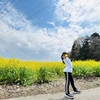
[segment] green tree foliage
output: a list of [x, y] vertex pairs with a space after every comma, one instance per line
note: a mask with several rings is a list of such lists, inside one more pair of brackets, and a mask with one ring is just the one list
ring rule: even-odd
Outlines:
[[100, 36], [96, 33], [95, 32], [92, 36], [91, 34], [92, 42], [90, 45], [90, 52], [89, 50], [90, 54], [90, 59], [94, 59], [98, 61], [99, 59], [100, 61]]
[[81, 39], [80, 37], [81, 45], [79, 41], [78, 43], [78, 40], [75, 41], [72, 47], [71, 54], [71, 56], [70, 56], [72, 60], [80, 60], [78, 59], [82, 60], [93, 59], [99, 61], [100, 59], [100, 35], [99, 34], [95, 32], [95, 33], [92, 34], [91, 37], [87, 37], [83, 40], [85, 41], [81, 40]]
[[79, 58], [79, 53], [80, 45], [76, 43], [78, 42], [75, 41], [72, 47], [72, 50], [70, 51], [72, 51], [70, 55], [70, 58], [73, 60], [78, 60]]
[[87, 40], [84, 41], [86, 42], [84, 42], [82, 47], [80, 48], [79, 53], [79, 59], [84, 60], [89, 59], [89, 45]]

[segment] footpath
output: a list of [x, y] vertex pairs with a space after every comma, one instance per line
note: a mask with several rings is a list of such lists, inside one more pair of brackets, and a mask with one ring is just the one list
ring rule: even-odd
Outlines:
[[[60, 92], [62, 93], [50, 94], [43, 94], [35, 96], [34, 95], [32, 96], [23, 97], [17, 98], [3, 99], [4, 100], [72, 100], [70, 99], [66, 98], [64, 94], [64, 92]], [[100, 87], [96, 87], [98, 88], [94, 88], [81, 91], [81, 94], [72, 94], [74, 95], [74, 99], [73, 100], [100, 100]]]

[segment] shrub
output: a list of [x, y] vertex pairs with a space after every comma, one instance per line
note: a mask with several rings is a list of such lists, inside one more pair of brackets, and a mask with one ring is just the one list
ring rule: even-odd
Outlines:
[[36, 82], [40, 84], [42, 83], [49, 82], [52, 77], [51, 71], [50, 73], [48, 69], [44, 67], [40, 67], [38, 71], [37, 72], [37, 78]]

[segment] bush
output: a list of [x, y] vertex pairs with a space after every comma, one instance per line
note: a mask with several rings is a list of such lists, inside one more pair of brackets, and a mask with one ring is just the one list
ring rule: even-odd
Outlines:
[[49, 69], [48, 71], [46, 67], [41, 67], [37, 72], [37, 78], [36, 82], [40, 84], [42, 83], [49, 82], [52, 76], [51, 72], [49, 72]]
[[24, 67], [22, 67], [19, 69], [15, 67], [10, 68], [12, 67], [8, 67], [6, 66], [5, 68], [1, 68], [0, 71], [0, 83], [3, 84], [12, 84], [25, 85], [31, 84], [35, 81], [32, 80], [34, 79], [33, 76], [33, 71], [29, 69], [27, 69]]
[[30, 69], [23, 67], [22, 66], [19, 70], [19, 80], [17, 82], [18, 84], [23, 85], [29, 85], [33, 83], [34, 83], [34, 72]]
[[83, 66], [79, 66], [81, 67], [74, 67], [73, 70], [73, 76], [79, 78], [85, 78], [94, 76], [94, 73], [93, 75], [94, 71], [92, 68], [88, 67], [87, 68]]
[[6, 68], [1, 68], [0, 71], [0, 83], [6, 83], [7, 85], [7, 83], [11, 84], [15, 83], [18, 78], [18, 69], [16, 68], [11, 68], [8, 66], [4, 67]]
[[99, 77], [100, 77], [100, 67], [98, 66], [93, 68], [94, 72], [93, 71], [94, 76]]

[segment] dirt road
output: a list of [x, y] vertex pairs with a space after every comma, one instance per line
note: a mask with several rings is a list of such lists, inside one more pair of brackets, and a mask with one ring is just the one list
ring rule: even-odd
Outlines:
[[[3, 99], [4, 100], [70, 100], [64, 96], [64, 92], [60, 92], [62, 93], [50, 94], [45, 94], [34, 96], [30, 96], [17, 98]], [[100, 100], [100, 87], [96, 87], [98, 88], [95, 88], [84, 90], [80, 93], [82, 94], [74, 94], [74, 100]]]

